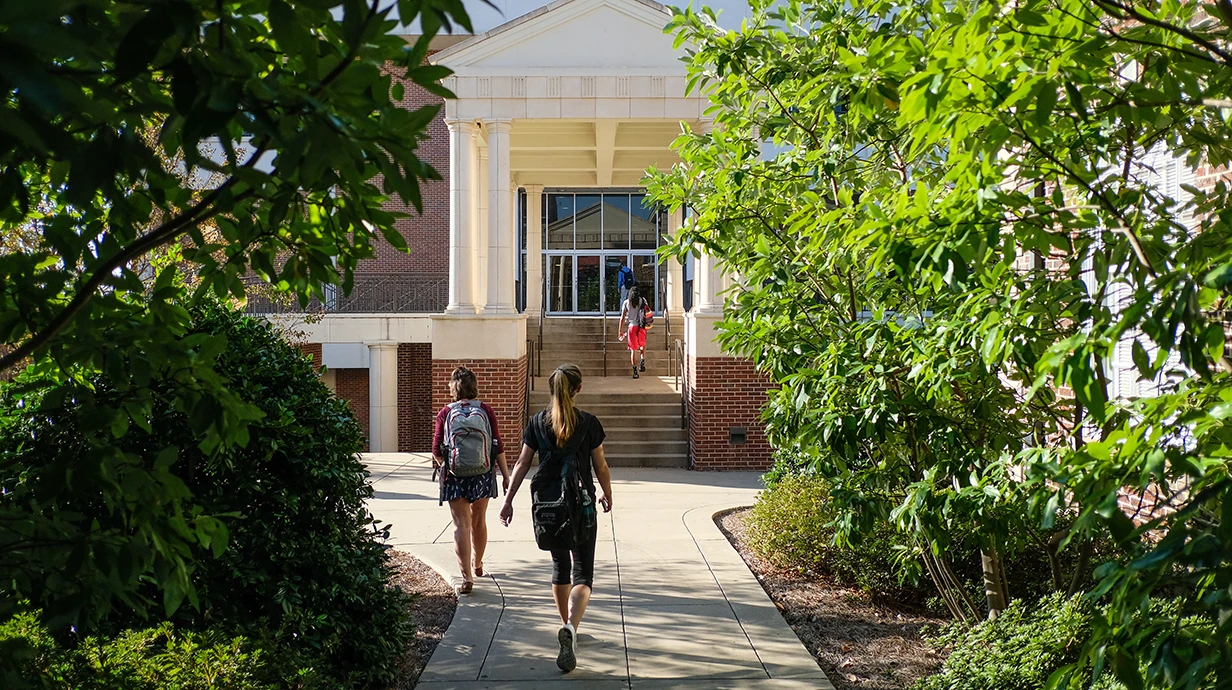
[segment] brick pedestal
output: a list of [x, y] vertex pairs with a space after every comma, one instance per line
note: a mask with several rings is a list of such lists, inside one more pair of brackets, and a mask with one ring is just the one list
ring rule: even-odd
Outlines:
[[[772, 465], [771, 448], [766, 439], [764, 425], [759, 414], [767, 399], [766, 393], [771, 387], [768, 378], [758, 372], [749, 360], [725, 357], [696, 357], [690, 360], [689, 435], [691, 453], [695, 470], [741, 470], [764, 471]], [[733, 443], [731, 437], [732, 428], [743, 428], [746, 434], [744, 443]]]
[[520, 447], [525, 400], [527, 368], [527, 358], [523, 356], [517, 359], [432, 359], [432, 416], [442, 407], [453, 401], [449, 394], [448, 382], [454, 369], [463, 365], [475, 373], [478, 385], [479, 399], [491, 406], [495, 412], [502, 438], [506, 446], [507, 458], [511, 463]]

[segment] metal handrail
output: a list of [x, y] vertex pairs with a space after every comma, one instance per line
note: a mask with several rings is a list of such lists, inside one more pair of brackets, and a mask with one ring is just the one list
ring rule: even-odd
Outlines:
[[677, 363], [675, 379], [681, 394], [681, 428], [687, 430], [688, 426], [688, 407], [687, 409], [689, 384], [688, 379], [688, 370], [685, 351], [683, 342], [678, 338], [675, 342], [676, 346], [675, 359]]
[[538, 359], [536, 356], [535, 349], [531, 347], [532, 342], [528, 337], [527, 342], [527, 353], [528, 359], [526, 373], [526, 385], [524, 389], [524, 401], [522, 423], [524, 429], [530, 420], [531, 392], [534, 388], [534, 371], [533, 367], [538, 365]]
[[538, 334], [538, 339], [536, 345], [537, 350], [535, 363], [536, 367], [535, 372], [535, 376], [542, 376], [541, 367], [543, 340], [544, 312], [542, 307], [539, 313]]
[[666, 286], [660, 286], [660, 303], [662, 304], [663, 318], [665, 325], [665, 350], [670, 351], [671, 347], [671, 338], [670, 325], [671, 323], [666, 290]]
[[601, 316], [603, 327], [602, 326], [603, 354], [603, 376], [608, 377], [608, 362], [607, 323], [607, 314], [603, 313]]

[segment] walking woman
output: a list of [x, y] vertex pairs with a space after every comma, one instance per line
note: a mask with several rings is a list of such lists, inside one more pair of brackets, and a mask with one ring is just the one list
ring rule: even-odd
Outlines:
[[[602, 445], [605, 435], [601, 424], [596, 417], [575, 407], [574, 398], [582, 387], [581, 371], [575, 364], [563, 364], [549, 376], [550, 408], [536, 414], [524, 432], [523, 443], [500, 514], [501, 522], [507, 527], [513, 519], [513, 500], [530, 468], [533, 455], [539, 452], [541, 472], [547, 457], [563, 457], [567, 461], [576, 461], [584, 495], [582, 499], [588, 508], [581, 526], [581, 535], [570, 548], [551, 549], [553, 596], [562, 625], [558, 632], [559, 651], [556, 664], [563, 671], [572, 671], [576, 666], [576, 646], [577, 632], [592, 593], [597, 529], [594, 507], [599, 504], [606, 513], [612, 509], [612, 494], [609, 470]], [[593, 479], [597, 479], [599, 486], [597, 491]]]
[[[621, 333], [619, 339], [623, 340], [627, 337], [632, 369], [632, 378], [639, 379], [639, 370], [645, 372], [646, 320], [647, 301], [641, 294], [642, 287], [636, 284], [630, 289], [628, 298], [622, 304], [619, 329]], [[623, 329], [626, 322], [628, 326], [627, 334]], [[639, 352], [641, 357], [639, 366], [638, 358]]]
[[483, 576], [483, 558], [487, 541], [486, 512], [490, 498], [498, 497], [495, 473], [498, 468], [502, 476], [504, 488], [508, 491], [510, 477], [499, 432], [496, 414], [488, 404], [479, 401], [477, 381], [473, 371], [459, 366], [453, 371], [449, 384], [450, 394], [455, 401], [440, 410], [436, 419], [433, 446], [433, 465], [440, 474], [440, 502], [448, 502], [453, 520], [455, 549], [463, 581], [457, 591], [463, 595], [472, 592], [475, 576]]

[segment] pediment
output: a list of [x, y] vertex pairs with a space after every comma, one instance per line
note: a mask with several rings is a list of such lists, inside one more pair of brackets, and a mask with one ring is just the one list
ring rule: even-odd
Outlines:
[[482, 34], [472, 37], [433, 56], [431, 61], [450, 67], [459, 75], [504, 74], [529, 74], [551, 72], [602, 74], [606, 73], [683, 74], [682, 53], [673, 49], [672, 37], [662, 32], [672, 15], [667, 8], [651, 0], [559, 0]]

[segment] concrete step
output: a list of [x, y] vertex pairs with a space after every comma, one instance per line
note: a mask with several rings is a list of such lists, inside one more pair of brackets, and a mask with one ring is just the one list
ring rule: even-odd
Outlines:
[[[632, 415], [621, 417], [619, 427], [652, 430], [678, 430], [680, 426], [680, 417], [678, 413], [674, 416], [648, 415]], [[609, 426], [617, 421], [614, 417], [607, 417], [599, 416], [600, 422], [604, 424], [606, 432]], [[531, 409], [532, 415], [545, 407], [532, 404]], [[582, 404], [581, 409], [589, 411], [587, 407]]]
[[675, 468], [688, 468], [688, 454], [644, 455], [625, 455], [605, 454], [609, 466], [614, 468], [629, 467]]
[[674, 441], [657, 441], [621, 440], [609, 433], [603, 444], [606, 452], [613, 455], [626, 456], [638, 456], [645, 455], [652, 456], [677, 454], [682, 455], [688, 454], [688, 442], [684, 440]]
[[644, 441], [674, 441], [687, 442], [688, 438], [687, 431], [679, 427], [679, 422], [671, 428], [629, 428], [608, 426], [615, 420], [607, 419], [604, 425], [605, 432], [609, 441], [617, 441], [621, 439], [634, 438]]
[[[584, 389], [575, 399], [578, 405], [589, 411], [601, 407], [612, 407], [611, 413], [628, 414], [633, 412], [638, 408], [646, 406], [662, 407], [660, 412], [670, 414], [668, 407], [678, 411], [681, 397], [677, 394], [647, 394], [639, 396], [627, 394], [588, 395]], [[534, 409], [546, 409], [550, 399], [546, 390], [537, 390], [531, 394], [530, 403]]]
[[[584, 401], [578, 400], [578, 407], [598, 417], [607, 424], [613, 424], [624, 417], [633, 416], [659, 416], [680, 417], [680, 402], [678, 398], [673, 402], [639, 404], [617, 403], [611, 403], [605, 400]], [[549, 403], [545, 400], [539, 401], [540, 405], [535, 405], [536, 401], [532, 399], [532, 407], [546, 408]], [[633, 428], [633, 425], [619, 423], [620, 427]]]

